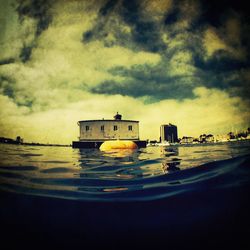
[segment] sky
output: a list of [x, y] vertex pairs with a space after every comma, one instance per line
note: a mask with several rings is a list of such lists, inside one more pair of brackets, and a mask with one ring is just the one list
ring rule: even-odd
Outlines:
[[68, 144], [80, 136], [77, 121], [93, 119], [112, 119], [117, 112], [123, 115], [123, 119], [140, 120], [140, 139], [160, 139], [160, 125], [171, 123], [177, 125], [179, 137], [186, 136], [198, 136], [203, 133], [224, 134], [233, 131], [246, 130], [250, 125], [250, 49], [250, 24], [245, 1], [191, 0], [180, 1], [166, 0], [0, 0], [0, 136], [14, 138], [19, 135], [27, 142], [57, 143]]

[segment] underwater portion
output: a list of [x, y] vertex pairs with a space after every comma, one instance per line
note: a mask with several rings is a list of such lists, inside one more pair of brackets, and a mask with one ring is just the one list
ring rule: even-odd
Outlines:
[[0, 196], [1, 200], [0, 219], [3, 230], [2, 237], [5, 243], [16, 248], [22, 246], [33, 248], [39, 241], [43, 249], [49, 246], [64, 248], [84, 246], [88, 248], [101, 247], [112, 249], [130, 248], [142, 246], [148, 246], [156, 248], [167, 242], [168, 246], [174, 249], [215, 248], [222, 248], [247, 249], [250, 244], [248, 239], [250, 218], [249, 213], [250, 167], [249, 142], [239, 142], [161, 147], [149, 147], [142, 149], [129, 151], [125, 150], [104, 152], [90, 149], [72, 149], [68, 147], [36, 147], [16, 145], [0, 145], [1, 164], [0, 169]]

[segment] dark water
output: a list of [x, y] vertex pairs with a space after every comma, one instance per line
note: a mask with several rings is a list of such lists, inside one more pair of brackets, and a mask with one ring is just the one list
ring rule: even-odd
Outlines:
[[1, 203], [0, 214], [1, 224], [5, 231], [1, 235], [8, 245], [17, 248], [21, 246], [29, 247], [36, 246], [63, 248], [78, 247], [92, 249], [96, 246], [115, 249], [144, 247], [149, 246], [154, 249], [163, 244], [173, 249], [214, 248], [225, 248], [247, 249], [250, 245], [249, 237], [250, 229], [249, 205], [250, 193], [250, 143], [246, 141], [222, 144], [209, 144], [189, 146], [161, 147], [153, 147], [132, 151], [102, 152], [98, 150], [85, 150], [57, 147], [36, 147], [0, 144], [0, 191]]

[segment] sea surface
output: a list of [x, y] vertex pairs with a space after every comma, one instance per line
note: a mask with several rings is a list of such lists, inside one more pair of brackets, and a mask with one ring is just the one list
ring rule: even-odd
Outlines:
[[249, 206], [250, 194], [250, 141], [245, 141], [213, 144], [181, 145], [162, 147], [149, 147], [136, 150], [122, 150], [103, 152], [97, 149], [73, 149], [69, 147], [56, 147], [0, 144], [0, 222], [5, 233], [1, 235], [9, 245], [15, 247], [23, 245], [27, 248], [38, 242], [44, 243], [44, 248], [53, 243], [60, 248], [84, 245], [91, 249], [95, 246], [106, 246], [110, 249], [120, 249], [127, 244], [131, 248], [147, 245], [154, 248], [159, 244], [166, 243], [174, 249], [191, 249], [209, 246], [209, 248], [233, 247], [239, 249], [248, 249], [250, 228]]

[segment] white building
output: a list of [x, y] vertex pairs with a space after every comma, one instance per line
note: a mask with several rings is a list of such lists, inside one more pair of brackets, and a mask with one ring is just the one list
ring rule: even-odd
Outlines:
[[94, 141], [117, 140], [117, 139], [124, 140], [139, 140], [139, 121], [125, 120], [121, 120], [122, 116], [117, 113], [114, 117], [114, 119], [112, 120], [108, 120], [104, 119], [100, 120], [89, 120], [79, 121], [78, 123], [80, 131], [79, 141]]
[[85, 120], [83, 121], [79, 121], [78, 123], [80, 130], [80, 135], [79, 140], [82, 141], [89, 141], [110, 140], [114, 139], [127, 140], [139, 140], [139, 123], [138, 121], [126, 120]]
[[139, 141], [139, 121], [129, 120], [122, 120], [122, 116], [117, 113], [112, 120], [107, 119], [97, 120], [83, 120], [78, 122], [80, 133], [78, 142], [73, 142], [73, 147], [98, 147], [103, 141], [110, 140], [131, 140], [135, 142], [140, 147], [146, 146], [146, 141]]

